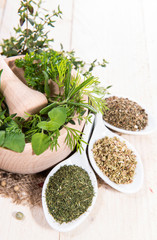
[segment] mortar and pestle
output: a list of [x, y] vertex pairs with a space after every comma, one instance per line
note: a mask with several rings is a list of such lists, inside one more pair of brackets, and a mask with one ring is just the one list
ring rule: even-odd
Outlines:
[[[5, 60], [0, 55], [0, 69], [4, 69], [1, 76], [1, 91], [5, 98], [6, 103], [9, 109], [9, 114], [17, 113], [17, 116], [27, 119], [27, 115], [24, 113], [34, 114], [38, 112], [47, 105], [48, 101], [44, 94], [28, 87], [24, 82], [24, 77], [22, 82], [7, 65], [14, 66], [14, 71], [18, 73], [18, 68], [15, 67], [14, 60], [18, 57], [12, 57]], [[31, 174], [43, 171], [51, 167], [67, 157], [71, 153], [71, 149], [65, 144], [65, 140], [67, 132], [64, 128], [60, 130], [60, 135], [58, 141], [60, 147], [56, 150], [51, 151], [50, 149], [46, 150], [45, 152], [38, 156], [34, 154], [32, 148], [31, 143], [26, 143], [24, 151], [22, 153], [18, 153], [11, 150], [0, 147], [0, 169], [2, 169], [10, 172], [26, 174]], [[68, 126], [78, 130], [82, 131], [84, 124], [83, 120], [80, 125], [76, 122], [75, 125], [68, 123]]]

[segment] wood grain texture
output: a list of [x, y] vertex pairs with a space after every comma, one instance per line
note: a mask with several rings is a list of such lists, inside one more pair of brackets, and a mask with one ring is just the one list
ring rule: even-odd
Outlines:
[[17, 116], [19, 116], [27, 119], [28, 117], [25, 113], [34, 114], [38, 112], [44, 107], [48, 104], [48, 102], [46, 96], [40, 92], [32, 89], [25, 85], [13, 72], [2, 57], [1, 55], [0, 58], [0, 69], [4, 69], [1, 75], [1, 86], [0, 90], [3, 95], [4, 95], [5, 99], [6, 102], [9, 109], [9, 113], [12, 114], [17, 113]]
[[[33, 153], [32, 147], [31, 143], [26, 143], [23, 153], [19, 153], [0, 147], [0, 168], [7, 171], [15, 173], [30, 174], [37, 173], [49, 168], [55, 165], [66, 158], [71, 152], [71, 148], [66, 145], [65, 141], [67, 134], [65, 127], [60, 131], [60, 135], [58, 139], [58, 143], [59, 147], [55, 150], [51, 151], [49, 147], [45, 152], [38, 156]], [[34, 114], [38, 112], [47, 105], [47, 99], [44, 94], [37, 91], [31, 89], [21, 80], [16, 76], [8, 65], [12, 65], [12, 61], [16, 59], [17, 57], [8, 58], [6, 61], [0, 56], [0, 69], [2, 68], [3, 70], [1, 78], [1, 91], [5, 97], [5, 100], [9, 109], [10, 114], [17, 113], [17, 115], [23, 117], [27, 117], [25, 113]], [[84, 126], [85, 120], [84, 120], [79, 124], [76, 118], [74, 117], [75, 126], [69, 123], [66, 125], [71, 128], [75, 129], [81, 132]], [[56, 84], [51, 91], [53, 94], [57, 92]], [[71, 75], [75, 76], [77, 73], [73, 70]], [[15, 74], [17, 71], [15, 64], [14, 65]], [[87, 101], [87, 97], [85, 95], [84, 100]], [[87, 112], [83, 115], [86, 116]]]
[[[156, 26], [157, 18], [157, 4], [156, 0], [134, 0], [130, 1], [122, 0], [117, 1], [113, 0], [89, 0], [74, 0], [60, 1], [59, 2], [64, 15], [63, 22], [63, 26], [61, 21], [57, 24], [54, 31], [55, 41], [55, 48], [59, 47], [60, 42], [63, 42], [67, 49], [75, 49], [78, 56], [88, 61], [105, 58], [109, 63], [106, 69], [96, 68], [95, 75], [100, 77], [101, 83], [106, 86], [112, 84], [111, 93], [131, 97], [142, 103], [157, 117], [157, 70], [156, 66], [157, 46], [157, 30]], [[142, 188], [138, 193], [129, 195], [120, 193], [103, 184], [99, 189], [97, 201], [95, 206], [92, 212], [86, 220], [78, 227], [74, 230], [68, 233], [59, 233], [50, 228], [46, 222], [41, 208], [36, 208], [30, 209], [26, 207], [13, 205], [8, 199], [0, 198], [0, 208], [1, 212], [0, 221], [0, 239], [5, 240], [21, 240], [21, 237], [25, 240], [43, 239], [48, 240], [77, 240], [88, 239], [93, 240], [97, 239], [102, 240], [157, 240], [157, 234], [157, 149], [156, 145], [157, 141], [157, 131], [147, 136], [132, 136], [122, 135], [135, 146], [141, 157], [144, 167], [144, 184]], [[19, 222], [14, 218], [13, 213], [21, 209], [25, 215], [24, 221]], [[50, 9], [57, 5], [57, 1], [45, 0]], [[10, 7], [7, 3], [8, 10], [5, 19], [10, 19]], [[4, 32], [9, 35], [9, 28], [12, 26], [8, 26]], [[12, 15], [15, 16], [15, 12], [12, 9]], [[7, 0], [8, 3], [13, 1]]]

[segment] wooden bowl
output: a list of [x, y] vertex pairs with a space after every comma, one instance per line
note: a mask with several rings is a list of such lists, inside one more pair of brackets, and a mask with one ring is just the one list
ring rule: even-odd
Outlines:
[[[58, 147], [57, 151], [55, 150], [51, 151], [50, 149], [46, 150], [45, 152], [38, 156], [34, 154], [32, 148], [31, 143], [26, 143], [24, 151], [22, 153], [18, 153], [11, 150], [0, 147], [0, 168], [7, 171], [16, 173], [29, 174], [40, 172], [49, 168], [63, 160], [71, 153], [71, 149], [66, 145], [65, 140], [67, 133], [66, 129], [63, 128], [60, 132], [60, 135], [58, 141], [60, 147]], [[7, 65], [8, 64], [16, 75], [21, 78], [23, 82], [25, 82], [21, 70], [17, 69], [14, 64], [14, 60], [18, 57], [12, 57], [7, 59], [6, 58]], [[75, 120], [75, 125], [73, 125], [69, 123], [68, 126], [78, 130], [82, 131], [85, 122], [83, 120], [80, 125]]]

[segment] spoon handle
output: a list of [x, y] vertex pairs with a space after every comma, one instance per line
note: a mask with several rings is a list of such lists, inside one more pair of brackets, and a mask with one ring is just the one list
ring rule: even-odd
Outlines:
[[110, 132], [107, 127], [106, 127], [104, 123], [102, 114], [101, 113], [97, 113], [95, 119], [95, 127], [96, 125], [95, 129], [97, 130], [94, 130], [98, 132], [98, 128], [100, 133], [101, 132], [103, 131], [107, 133], [108, 132], [109, 133]]
[[86, 123], [83, 131], [82, 139], [84, 142], [82, 144], [83, 152], [85, 153], [86, 152], [87, 144], [85, 142], [89, 143], [88, 142], [89, 138], [92, 128], [95, 117], [92, 113], [91, 122]]

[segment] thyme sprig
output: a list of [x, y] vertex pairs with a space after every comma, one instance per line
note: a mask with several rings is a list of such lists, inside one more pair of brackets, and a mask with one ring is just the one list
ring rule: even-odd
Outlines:
[[49, 31], [53, 28], [56, 21], [56, 18], [61, 18], [62, 14], [62, 10], [61, 12], [60, 7], [59, 5], [57, 10], [53, 10], [50, 14], [45, 8], [42, 7], [42, 1], [40, 0], [36, 2], [37, 1], [29, 0], [22, 0], [21, 3], [20, 7], [18, 10], [19, 19], [19, 23], [17, 27], [14, 27], [15, 36], [11, 36], [11, 38], [9, 39], [3, 39], [3, 41], [0, 45], [2, 48], [2, 52], [1, 54], [6, 56], [8, 57], [23, 54], [29, 53], [33, 51], [34, 52], [40, 53], [41, 51], [49, 49], [50, 42], [54, 41], [53, 37], [51, 40], [48, 36]]
[[[74, 128], [70, 128], [67, 123], [76, 124], [76, 119], [80, 125], [82, 120], [90, 120], [89, 115], [85, 116], [86, 111], [95, 113], [99, 111], [103, 112], [104, 104], [104, 96], [110, 86], [106, 88], [100, 87], [100, 83], [98, 79], [92, 75], [93, 69], [97, 66], [106, 67], [107, 62], [104, 58], [102, 64], [95, 59], [92, 63], [88, 64], [76, 57], [74, 50], [70, 51], [65, 51], [61, 43], [61, 50], [58, 52], [50, 48], [50, 43], [54, 40], [49, 38], [49, 30], [54, 27], [57, 17], [61, 18], [62, 14], [59, 5], [57, 10], [50, 13], [42, 7], [42, 0], [37, 1], [31, 0], [23, 0], [18, 11], [19, 19], [19, 23], [18, 27], [14, 28], [15, 35], [8, 39], [4, 39], [1, 45], [2, 49], [1, 54], [9, 57], [23, 54], [26, 56], [22, 59], [16, 60], [16, 65], [20, 68], [24, 68], [24, 75], [28, 86], [45, 94], [48, 100], [48, 105], [35, 115], [28, 115], [28, 121], [16, 116], [9, 116], [8, 109], [4, 101], [3, 96], [0, 96], [1, 101], [0, 104], [0, 133], [1, 137], [0, 146], [8, 148], [19, 152], [23, 151], [26, 142], [31, 142], [35, 154], [39, 155], [49, 147], [53, 150], [59, 148], [58, 139], [62, 128], [67, 129], [67, 136], [65, 140], [66, 144], [73, 150], [76, 144], [76, 149], [81, 151], [81, 133]], [[21, 134], [21, 140], [22, 146], [18, 150], [18, 144], [20, 141], [19, 135], [14, 138], [10, 138], [9, 144], [6, 144], [6, 139], [8, 132], [10, 122], [15, 125], [18, 130], [18, 134]], [[53, 84], [57, 85], [58, 91], [53, 92]], [[75, 76], [71, 72], [75, 69], [77, 73]], [[85, 102], [84, 96], [89, 99]], [[55, 119], [53, 115], [57, 116]], [[2, 70], [0, 71], [1, 76]]]
[[[99, 88], [99, 83], [98, 79], [91, 75], [88, 77], [84, 76], [82, 81], [79, 72], [74, 76], [72, 72], [73, 65], [66, 56], [59, 52], [52, 50], [46, 52], [26, 54], [24, 58], [16, 60], [16, 65], [21, 68], [24, 68], [24, 75], [28, 85], [34, 89], [43, 92], [48, 97], [48, 105], [37, 114], [35, 116], [31, 116], [31, 120], [24, 124], [26, 139], [31, 140], [33, 149], [36, 154], [40, 154], [50, 146], [53, 151], [53, 148], [57, 149], [58, 145], [59, 130], [61, 130], [64, 126], [67, 131], [67, 135], [65, 141], [68, 146], [72, 149], [76, 146], [77, 150], [81, 151], [81, 132], [73, 128], [68, 127], [67, 123], [75, 124], [73, 119], [76, 114], [79, 125], [84, 118], [84, 114], [86, 110], [96, 113], [97, 111], [101, 111], [104, 106], [104, 101], [98, 94], [107, 92], [105, 88]], [[54, 82], [58, 87], [58, 92], [54, 94], [51, 87]], [[85, 101], [84, 97], [85, 95], [89, 98], [89, 102]], [[53, 116], [57, 116], [56, 120]]]

